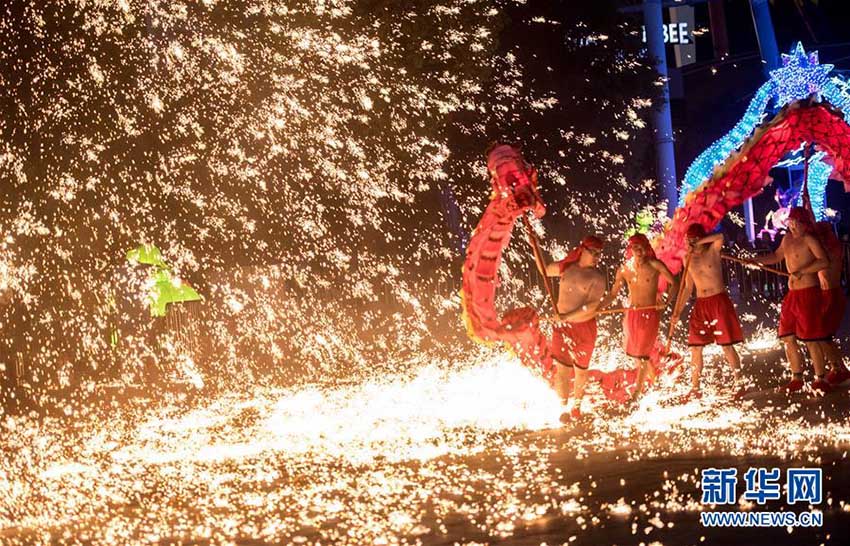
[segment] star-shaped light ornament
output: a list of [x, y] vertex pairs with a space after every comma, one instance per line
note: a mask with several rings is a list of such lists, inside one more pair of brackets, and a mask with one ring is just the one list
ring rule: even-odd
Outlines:
[[777, 96], [777, 106], [782, 107], [793, 101], [805, 99], [813, 94], [820, 93], [823, 87], [829, 80], [828, 74], [835, 66], [828, 64], [820, 65], [817, 51], [806, 53], [801, 43], [797, 42], [789, 55], [781, 54], [783, 67], [770, 71], [770, 76], [775, 85]]

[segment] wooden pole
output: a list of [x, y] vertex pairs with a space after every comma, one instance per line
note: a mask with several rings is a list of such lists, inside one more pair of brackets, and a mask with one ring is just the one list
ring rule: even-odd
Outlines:
[[691, 260], [691, 254], [689, 253], [686, 257], [682, 272], [681, 281], [671, 316], [666, 345], [664, 355], [669, 354], [672, 342], [673, 335], [678, 317], [678, 315], [686, 302], [682, 301], [682, 297], [684, 293], [684, 288], [687, 282], [687, 277]]
[[[597, 315], [610, 314], [624, 313], [630, 311], [662, 310], [665, 307], [662, 305], [654, 305], [656, 306], [635, 307], [631, 308], [630, 307], [618, 308], [614, 308], [595, 312]], [[561, 319], [553, 319], [552, 322], [561, 322]]]
[[624, 313], [630, 311], [660, 310], [664, 308], [664, 305], [653, 305], [655, 306], [635, 307], [616, 308], [599, 311], [598, 310], [597, 314], [605, 314]]
[[761, 264], [753, 261], [747, 260], [724, 254], [720, 256], [726, 260], [732, 261], [746, 265], [755, 267], [759, 269], [779, 275], [784, 276], [790, 276], [790, 273]]
[[551, 282], [546, 272], [546, 264], [539, 246], [539, 242], [528, 218], [527, 215], [523, 214], [523, 222], [525, 226], [530, 244], [532, 248], [535, 260], [539, 270], [543, 277], [543, 283], [551, 303], [555, 319], [560, 319], [557, 302]]
[[804, 158], [803, 181], [801, 190], [802, 194], [802, 203], [804, 208], [810, 212], [812, 212], [811, 200], [808, 189], [809, 169], [809, 165], [811, 157], [811, 144], [807, 142], [804, 145]]

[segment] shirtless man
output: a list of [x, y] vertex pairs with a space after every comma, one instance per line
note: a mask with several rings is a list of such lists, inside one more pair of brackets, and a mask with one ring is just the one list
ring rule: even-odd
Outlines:
[[[721, 252], [724, 239], [722, 233], [707, 235], [701, 224], [692, 224], [687, 231], [689, 265], [687, 277], [684, 281], [682, 303], [687, 302], [695, 286], [697, 297], [690, 315], [688, 343], [691, 355], [691, 390], [687, 399], [701, 398], [700, 379], [703, 366], [703, 347], [711, 343], [716, 343], [721, 346], [731, 369], [736, 384], [740, 386], [740, 358], [734, 346], [743, 341], [742, 330], [733, 304], [727, 293], [723, 280], [721, 262]], [[678, 322], [682, 308], [672, 320]]]
[[790, 210], [787, 223], [789, 229], [775, 252], [756, 258], [756, 262], [766, 265], [776, 264], [784, 260], [790, 274], [788, 284], [789, 290], [782, 302], [778, 331], [779, 336], [783, 341], [793, 377], [785, 387], [788, 393], [800, 391], [804, 386], [802, 369], [803, 357], [797, 340], [803, 341], [806, 345], [815, 370], [816, 379], [811, 386], [816, 392], [827, 393], [831, 387], [825, 380], [825, 360], [822, 343], [825, 339], [822, 328], [823, 297], [817, 273], [829, 267], [829, 260], [821, 244], [814, 234], [814, 223], [811, 213], [802, 207], [795, 207]]
[[618, 295], [624, 283], [628, 285], [629, 307], [638, 308], [657, 306], [657, 309], [628, 310], [624, 318], [624, 340], [627, 355], [635, 359], [638, 372], [632, 400], [636, 401], [642, 394], [649, 366], [650, 355], [657, 339], [660, 320], [661, 296], [658, 292], [659, 275], [663, 276], [667, 282], [667, 303], [669, 303], [670, 295], [675, 292], [676, 283], [675, 279], [667, 267], [657, 259], [647, 237], [642, 234], [636, 234], [629, 239], [627, 250], [627, 259], [617, 272], [613, 286], [603, 303], [603, 307], [607, 307]]
[[597, 268], [604, 242], [597, 237], [589, 236], [563, 260], [546, 266], [546, 275], [559, 278], [558, 310], [561, 321], [553, 330], [552, 351], [556, 364], [555, 385], [557, 391], [565, 402], [569, 399], [572, 384], [573, 400], [570, 412], [562, 416], [562, 420], [577, 419], [581, 416], [581, 402], [584, 395], [589, 365], [596, 342], [597, 328], [595, 316], [606, 288], [605, 278]]
[[823, 322], [822, 334], [829, 337], [822, 343], [825, 358], [831, 369], [827, 375], [826, 379], [829, 384], [833, 386], [839, 385], [850, 379], [850, 373], [843, 363], [841, 354], [835, 342], [834, 338], [842, 323], [846, 307], [846, 299], [840, 284], [843, 266], [843, 247], [835, 234], [831, 225], [827, 222], [818, 222], [815, 227], [816, 234], [826, 253], [829, 260], [829, 268], [817, 272], [823, 296], [824, 307], [821, 315]]

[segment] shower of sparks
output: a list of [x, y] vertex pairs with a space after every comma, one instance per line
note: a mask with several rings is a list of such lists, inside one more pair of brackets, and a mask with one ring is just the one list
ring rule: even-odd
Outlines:
[[[175, 540], [229, 543], [239, 540], [302, 544], [413, 544], [443, 536], [460, 520], [490, 540], [509, 537], [524, 525], [556, 517], [605, 526], [602, 519], [628, 517], [636, 507], [634, 498], [591, 507], [596, 480], [623, 480], [613, 468], [589, 483], [558, 465], [557, 459], [588, 460], [617, 453], [630, 462], [690, 453], [818, 461], [824, 450], [845, 450], [850, 443], [850, 426], [844, 420], [812, 422], [795, 413], [794, 404], [780, 412], [745, 401], [731, 405], [714, 380], [705, 399], [674, 407], [661, 407], [662, 390], [651, 391], [639, 410], [627, 416], [612, 416], [594, 388], [589, 403], [597, 413], [585, 430], [565, 440], [556, 428], [559, 402], [547, 385], [517, 362], [502, 355], [482, 352], [466, 365], [449, 371], [437, 364], [413, 363], [420, 371], [410, 379], [390, 379], [330, 388], [258, 389], [254, 396], [227, 395], [199, 407], [178, 402], [154, 410], [125, 408], [70, 424], [8, 417], [2, 424], [4, 457], [0, 470], [0, 534], [11, 543], [74, 543], [73, 536], [92, 544], [137, 544]], [[696, 484], [698, 472], [661, 481], [644, 522], [651, 527], [659, 509], [666, 514], [700, 510], [698, 502], [681, 491]], [[840, 510], [849, 499], [832, 499], [829, 510]], [[711, 368], [722, 366], [708, 358]]]
[[[509, 9], [525, 3], [452, 0], [373, 4], [374, 11], [348, 0], [204, 0], [200, 2], [144, 0], [11, 0], [0, 19], [0, 87], [8, 105], [0, 119], [0, 171], [6, 174], [0, 202], [0, 295], [15, 302], [4, 307], [4, 336], [21, 340], [19, 368], [23, 384], [49, 415], [3, 416], [0, 426], [0, 543], [6, 544], [125, 544], [176, 543], [413, 544], [445, 538], [460, 523], [477, 532], [481, 543], [513, 536], [520, 527], [555, 517], [570, 517], [578, 532], [606, 521], [645, 518], [645, 535], [664, 526], [655, 512], [696, 510], [681, 488], [694, 485], [695, 472], [668, 478], [651, 502], [621, 494], [594, 505], [595, 478], [581, 479], [560, 464], [615, 454], [631, 461], [690, 452], [813, 458], [822, 446], [839, 449], [850, 441], [846, 424], [807, 421], [746, 402], [729, 407], [720, 387], [701, 401], [673, 408], [657, 406], [670, 394], [659, 388], [630, 416], [613, 415], [595, 386], [585, 404], [592, 423], [567, 440], [557, 426], [561, 406], [548, 385], [503, 353], [473, 348], [459, 325], [457, 238], [484, 210], [487, 190], [480, 158], [456, 153], [448, 133], [486, 142], [493, 126], [511, 127], [548, 149], [536, 159], [550, 211], [539, 231], [567, 224], [568, 240], [546, 242], [558, 257], [589, 229], [610, 238], [608, 263], [619, 261], [617, 241], [640, 206], [654, 202], [655, 184], [624, 173], [639, 161], [629, 146], [643, 142], [651, 99], [637, 96], [616, 102], [588, 88], [649, 69], [639, 56], [620, 50], [621, 34], [535, 16], [527, 23], [565, 31], [573, 54], [603, 52], [614, 59], [597, 78], [577, 78], [569, 85], [588, 84], [586, 97], [537, 90], [523, 81], [522, 50], [499, 48]], [[177, 277], [197, 288], [205, 300], [198, 308], [172, 309], [165, 333], [153, 328], [143, 309], [150, 279], [145, 269], [124, 261], [126, 251], [143, 243], [156, 244]], [[499, 305], [544, 304], [545, 293], [528, 281], [528, 250], [516, 243], [505, 254]], [[560, 127], [543, 139], [530, 125], [571, 100], [586, 105], [594, 124]], [[605, 323], [594, 366], [608, 371], [625, 365], [616, 320]], [[571, 183], [588, 172], [609, 183], [594, 190], [574, 191]], [[752, 354], [776, 349], [775, 339], [764, 333], [748, 347]], [[167, 387], [187, 386], [179, 395], [146, 383], [150, 367]], [[120, 403], [110, 398], [126, 388], [143, 394]]]
[[[15, 337], [35, 336], [39, 344], [14, 348], [25, 353], [25, 380], [37, 388], [42, 404], [55, 403], [45, 394], [69, 381], [76, 385], [107, 370], [127, 381], [144, 382], [145, 360], [156, 360], [169, 380], [243, 385], [271, 375], [290, 384], [372, 372], [376, 353], [382, 361], [429, 349], [446, 356], [445, 330], [456, 328], [457, 304], [446, 304], [458, 287], [456, 236], [479, 216], [486, 191], [479, 158], [453, 152], [446, 126], [485, 143], [491, 127], [513, 127], [522, 135], [562, 101], [523, 82], [522, 50], [499, 50], [508, 11], [523, 2], [426, 1], [410, 6], [379, 4], [368, 10], [349, 0], [164, 2], [147, 0], [42, 2], [17, 0], [5, 4], [0, 26], [0, 59], [6, 67], [0, 86], [12, 106], [0, 120], [0, 168], [10, 176], [0, 203], [0, 228], [5, 238], [0, 259], [0, 288], [15, 296], [9, 322], [24, 324]], [[595, 80], [586, 77], [588, 99], [613, 118], [595, 134], [566, 130], [539, 164], [552, 189], [569, 183], [559, 158], [569, 153], [582, 170], [626, 184], [622, 167], [652, 101], [643, 97], [628, 98], [625, 105], [596, 97]], [[141, 306], [145, 278], [122, 260], [126, 251], [144, 242], [158, 245], [176, 276], [198, 286], [206, 302], [191, 318], [203, 340], [192, 351], [168, 340], [173, 350], [159, 350]], [[573, 217], [570, 224], [609, 233], [623, 228], [619, 188], [610, 196], [551, 193]], [[637, 54], [623, 52], [621, 42], [580, 22], [564, 31], [570, 52], [592, 51], [616, 60], [604, 73], [624, 78], [648, 69]], [[528, 283], [508, 282], [503, 303], [529, 302]], [[512, 249], [508, 277], [528, 264], [525, 250]], [[559, 210], [552, 208], [552, 222], [562, 222]], [[442, 211], [434, 192], [447, 196]], [[530, 16], [529, 26], [549, 20]]]
[[[451, 114], [468, 107], [480, 83], [479, 66], [493, 65], [494, 36], [490, 29], [503, 15], [485, 2], [445, 2], [363, 13], [347, 0], [275, 3], [257, 0], [209, 2], [109, 1], [64, 0], [50, 3], [23, 1], [6, 3], [0, 29], [4, 92], [16, 103], [15, 115], [0, 119], [3, 138], [0, 165], [11, 175], [0, 218], [4, 242], [3, 273], [15, 266], [29, 275], [27, 283], [3, 283], [27, 304], [27, 312], [73, 330], [74, 347], [62, 344], [69, 336], [48, 336], [38, 357], [45, 362], [67, 359], [69, 351], [89, 357], [109, 351], [103, 329], [110, 319], [107, 299], [130, 299], [121, 262], [125, 251], [147, 241], [160, 247], [179, 275], [189, 279], [201, 270], [212, 282], [207, 293], [209, 323], [220, 325], [230, 319], [261, 326], [246, 316], [261, 306], [267, 332], [290, 342], [276, 348], [264, 338], [255, 349], [281, 360], [357, 360], [365, 344], [356, 338], [356, 313], [323, 313], [320, 296], [333, 286], [340, 302], [355, 289], [359, 301], [406, 300], [408, 321], [383, 326], [388, 339], [410, 340], [427, 329], [411, 298], [410, 279], [393, 279], [392, 270], [415, 253], [439, 255], [444, 238], [429, 223], [414, 241], [398, 222], [411, 217], [417, 200], [446, 178], [445, 163], [450, 154], [444, 139], [435, 136]], [[229, 274], [245, 255], [274, 265], [280, 299], [271, 302], [234, 287]], [[209, 332], [219, 355], [211, 365], [217, 370], [245, 368], [232, 331], [212, 326]], [[378, 237], [397, 249], [387, 253], [371, 246]], [[137, 351], [132, 345], [120, 357], [131, 362]], [[428, 36], [427, 48], [411, 31]], [[251, 361], [244, 376], [261, 365]], [[367, 313], [362, 322], [374, 328]]]

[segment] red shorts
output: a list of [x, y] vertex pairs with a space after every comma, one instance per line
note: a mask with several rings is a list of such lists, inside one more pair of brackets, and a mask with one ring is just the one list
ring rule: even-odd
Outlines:
[[595, 318], [582, 322], [563, 322], [553, 329], [552, 350], [553, 358], [563, 365], [577, 367], [581, 369], [588, 369], [595, 345], [597, 334], [597, 324]]
[[844, 317], [846, 306], [846, 298], [841, 288], [833, 288], [828, 290], [823, 290], [824, 309], [822, 313], [823, 325], [823, 334], [831, 337], [835, 335], [840, 327]]
[[819, 286], [788, 291], [782, 302], [778, 330], [779, 337], [794, 335], [801, 341], [816, 341], [828, 339], [828, 335], [824, 333], [822, 315], [824, 307], [823, 294]]
[[658, 336], [660, 320], [660, 313], [656, 310], [647, 310], [637, 311], [631, 310], [626, 312], [623, 323], [625, 340], [625, 350], [628, 356], [640, 358], [649, 358]]
[[731, 345], [743, 342], [743, 336], [740, 324], [733, 304], [727, 293], [723, 292], [712, 296], [696, 299], [690, 316], [688, 346], [702, 346], [714, 343], [721, 345]]

